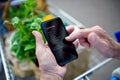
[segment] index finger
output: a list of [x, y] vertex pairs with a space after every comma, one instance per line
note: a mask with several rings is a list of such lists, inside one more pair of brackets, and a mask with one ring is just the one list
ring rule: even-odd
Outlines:
[[69, 34], [73, 32], [74, 30], [74, 26], [67, 26], [66, 29]]

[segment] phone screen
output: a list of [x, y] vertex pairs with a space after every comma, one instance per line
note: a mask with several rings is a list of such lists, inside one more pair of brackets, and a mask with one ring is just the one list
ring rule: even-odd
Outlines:
[[45, 36], [49, 46], [56, 59], [57, 63], [61, 66], [62, 66], [68, 63], [69, 62], [70, 62], [78, 57], [76, 50], [73, 44], [71, 43], [73, 42], [69, 42], [65, 40], [65, 37], [69, 35], [66, 30], [64, 25], [61, 19], [57, 17], [58, 18], [55, 18], [51, 20], [46, 21], [41, 24], [41, 27]]

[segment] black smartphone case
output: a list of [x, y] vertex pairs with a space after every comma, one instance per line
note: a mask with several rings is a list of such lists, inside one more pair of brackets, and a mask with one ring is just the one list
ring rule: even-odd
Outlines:
[[71, 43], [73, 42], [69, 42], [65, 40], [65, 37], [69, 35], [68, 34], [62, 21], [59, 17], [43, 22], [41, 25], [41, 27], [45, 36], [49, 46], [56, 59], [57, 63], [61, 66], [62, 66], [72, 61], [73, 60], [78, 58], [78, 56], [75, 48], [73, 44]]

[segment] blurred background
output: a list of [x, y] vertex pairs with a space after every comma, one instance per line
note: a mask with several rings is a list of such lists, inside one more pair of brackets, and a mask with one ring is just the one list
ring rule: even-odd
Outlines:
[[112, 36], [113, 36], [113, 34], [115, 31], [120, 29], [120, 21], [119, 23], [120, 19], [120, 0], [73, 0], [75, 1], [71, 0], [59, 0], [61, 1], [55, 0], [47, 0], [51, 2], [58, 7], [62, 9], [72, 16], [83, 24], [87, 27], [91, 27], [96, 25], [100, 25], [102, 27]]

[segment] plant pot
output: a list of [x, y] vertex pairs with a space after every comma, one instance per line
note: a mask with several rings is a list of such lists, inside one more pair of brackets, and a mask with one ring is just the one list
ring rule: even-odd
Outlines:
[[27, 60], [21, 61], [16, 57], [15, 53], [11, 51], [11, 39], [14, 33], [14, 30], [13, 32], [9, 32], [9, 33], [5, 35], [5, 49], [7, 60], [8, 58], [9, 63], [11, 66], [15, 75], [22, 78], [32, 75], [34, 73], [33, 70], [30, 65], [28, 61]]
[[32, 69], [36, 80], [40, 80], [40, 71], [38, 66], [35, 66], [37, 65], [33, 62], [30, 62], [30, 65]]

